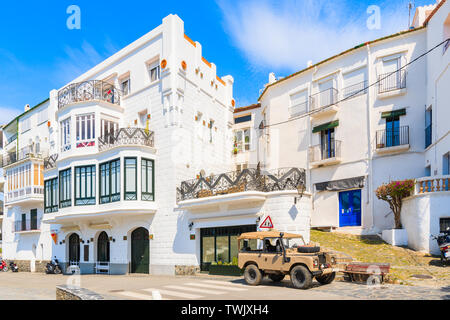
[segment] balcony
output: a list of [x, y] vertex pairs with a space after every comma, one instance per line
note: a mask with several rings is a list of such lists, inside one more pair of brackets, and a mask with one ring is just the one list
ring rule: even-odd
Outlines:
[[391, 130], [380, 130], [376, 132], [376, 152], [381, 153], [400, 152], [408, 150], [410, 148], [409, 139], [409, 126], [404, 126]]
[[304, 187], [306, 183], [306, 174], [304, 169], [292, 168], [284, 168], [272, 171], [262, 171], [258, 169], [245, 169], [241, 171], [230, 172], [208, 177], [201, 177], [193, 180], [183, 181], [177, 191], [177, 203], [182, 201], [212, 197], [224, 195], [235, 194], [251, 191], [264, 192], [269, 192], [291, 190], [297, 190], [302, 186]]
[[32, 220], [27, 220], [15, 221], [14, 224], [14, 232], [17, 233], [29, 233], [40, 232], [40, 221], [36, 219], [30, 219]]
[[379, 75], [378, 80], [378, 94], [379, 98], [384, 98], [399, 95], [406, 93], [406, 70], [402, 70], [392, 73], [388, 73]]
[[146, 129], [138, 128], [122, 128], [117, 131], [98, 138], [98, 144], [99, 152], [105, 151], [116, 147], [123, 146], [131, 146], [129, 145], [141, 146], [154, 147], [154, 132], [150, 131]]
[[58, 159], [59, 155], [58, 154], [54, 154], [50, 156], [45, 158], [44, 161], [44, 170], [50, 170], [54, 168], [56, 168], [56, 162]]
[[329, 89], [325, 90], [310, 96], [310, 105], [311, 117], [318, 117], [326, 114], [335, 113], [338, 111], [337, 100], [338, 102], [338, 91], [334, 87]]
[[17, 134], [12, 135], [11, 137], [7, 138], [6, 145], [5, 143], [5, 148], [9, 147], [9, 146], [15, 142], [16, 142], [17, 138]]
[[40, 186], [28, 186], [30, 187], [25, 187], [20, 189], [8, 192], [5, 193], [5, 202], [6, 204], [17, 203], [25, 201], [37, 202], [39, 203], [43, 201], [44, 199], [44, 188]]
[[62, 89], [58, 93], [58, 108], [60, 109], [67, 105], [75, 103], [91, 101], [102, 101], [107, 102], [113, 104], [120, 105], [120, 90], [116, 88], [111, 84], [107, 82], [99, 80], [92, 80], [83, 82], [71, 84]]
[[47, 155], [48, 152], [45, 150], [40, 150], [40, 148], [36, 148], [35, 146], [28, 146], [26, 147], [21, 149], [18, 153], [14, 152], [10, 152], [5, 155], [2, 163], [4, 167], [6, 167], [14, 164], [21, 161], [32, 159], [44, 159]]
[[414, 194], [419, 195], [417, 194], [422, 194], [440, 192], [446, 192], [450, 191], [450, 175], [446, 175], [444, 176], [428, 177], [416, 179], [415, 190]]
[[353, 98], [367, 93], [367, 81], [365, 81], [346, 87], [342, 90], [343, 98], [345, 100]]
[[331, 165], [337, 164], [341, 162], [341, 141], [336, 140], [332, 140], [330, 146], [324, 145], [319, 145], [313, 146], [309, 148], [309, 160], [312, 167], [315, 168]]

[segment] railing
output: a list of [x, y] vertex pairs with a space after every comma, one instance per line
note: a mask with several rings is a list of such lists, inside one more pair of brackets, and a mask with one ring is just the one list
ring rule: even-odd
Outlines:
[[309, 101], [306, 101], [304, 102], [289, 108], [290, 115], [293, 116], [303, 114], [307, 112], [308, 102]]
[[120, 90], [116, 89], [113, 85], [107, 82], [99, 80], [92, 80], [83, 82], [71, 84], [62, 89], [58, 93], [58, 107], [59, 109], [69, 104], [78, 102], [87, 101], [97, 100], [104, 101], [114, 104], [120, 105]]
[[432, 125], [429, 125], [425, 130], [425, 148], [426, 148], [432, 144]]
[[358, 96], [363, 95], [367, 93], [367, 81], [362, 81], [364, 82], [359, 83], [346, 87], [342, 90], [344, 99], [349, 99]]
[[56, 162], [58, 159], [59, 155], [58, 154], [54, 154], [50, 156], [45, 158], [44, 161], [44, 170], [47, 170], [52, 169], [56, 167]]
[[383, 93], [387, 92], [406, 88], [406, 72], [405, 70], [401, 70], [393, 73], [380, 74], [378, 79], [379, 81], [379, 93]]
[[40, 230], [40, 221], [37, 219], [33, 219], [29, 220], [30, 219], [26, 220], [14, 221], [14, 232], [21, 232], [32, 231], [36, 231]]
[[341, 141], [336, 140], [332, 140], [330, 145], [319, 145], [313, 146], [309, 148], [309, 156], [310, 162], [316, 162], [324, 160], [336, 158], [340, 158], [341, 156]]
[[31, 158], [42, 159], [44, 159], [47, 155], [48, 151], [46, 150], [35, 150], [35, 148], [30, 146], [21, 149], [18, 153], [14, 152], [9, 153], [4, 156], [3, 163], [4, 166], [8, 166], [17, 162]]
[[208, 177], [201, 177], [198, 179], [183, 181], [177, 191], [177, 202], [187, 200], [248, 191], [252, 191], [269, 192], [287, 190], [298, 190], [299, 186], [306, 186], [306, 174], [304, 169], [292, 168], [284, 168], [272, 171], [262, 171], [259, 169], [245, 169], [241, 171], [230, 172]]
[[444, 176], [428, 177], [417, 179], [416, 180], [415, 194], [420, 194], [437, 192], [450, 191], [450, 175], [449, 175]]
[[5, 203], [22, 200], [32, 196], [42, 196], [43, 198], [44, 192], [44, 188], [39, 186], [29, 186], [23, 188], [5, 193]]
[[409, 126], [403, 126], [393, 130], [380, 130], [376, 132], [376, 149], [380, 149], [397, 146], [404, 145], [409, 145]]
[[145, 146], [154, 147], [154, 132], [145, 129], [139, 128], [122, 128], [117, 131], [98, 138], [98, 142], [99, 151], [102, 151], [110, 149], [114, 147], [126, 145], [141, 145]]
[[330, 88], [330, 89], [325, 90], [310, 96], [311, 109], [312, 111], [327, 107], [336, 104], [336, 103], [338, 99], [338, 92], [339, 91], [334, 88]]

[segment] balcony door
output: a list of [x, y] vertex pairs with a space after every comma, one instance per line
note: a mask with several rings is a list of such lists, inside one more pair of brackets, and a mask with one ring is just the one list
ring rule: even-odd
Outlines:
[[35, 230], [39, 229], [37, 227], [37, 209], [32, 209], [30, 214], [31, 220], [30, 218], [31, 222], [30, 228], [31, 230]]
[[361, 226], [361, 189], [343, 192], [339, 192], [339, 223], [340, 227], [353, 226]]
[[335, 128], [325, 130], [321, 131], [321, 150], [322, 160], [332, 158], [336, 157], [335, 156]]
[[392, 117], [386, 118], [386, 145], [387, 147], [398, 146], [400, 143], [400, 120], [399, 116], [394, 116], [396, 117]]

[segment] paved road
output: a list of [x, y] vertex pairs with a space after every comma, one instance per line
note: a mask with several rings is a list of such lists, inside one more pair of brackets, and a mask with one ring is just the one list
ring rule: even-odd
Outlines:
[[[192, 277], [133, 275], [122, 276], [82, 275], [80, 281], [81, 287], [91, 290], [111, 299], [153, 300], [153, 298], [189, 300], [308, 300], [322, 300], [326, 299], [333, 300], [373, 299], [434, 300], [450, 299], [450, 285], [442, 287], [435, 287], [392, 285], [383, 285], [376, 288], [365, 285], [336, 281], [329, 285], [322, 286], [315, 282], [313, 288], [305, 291], [296, 289], [291, 287], [289, 280], [285, 280], [281, 283], [275, 284], [266, 279], [261, 286], [255, 287], [248, 286], [241, 278], [203, 276]], [[35, 299], [50, 300], [55, 299], [55, 285], [65, 284], [71, 278], [67, 276], [24, 273], [8, 273], [0, 273], [0, 299], [37, 300]]]

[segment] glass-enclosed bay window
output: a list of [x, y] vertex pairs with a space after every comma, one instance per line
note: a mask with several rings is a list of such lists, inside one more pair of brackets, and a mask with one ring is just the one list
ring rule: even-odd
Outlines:
[[152, 160], [142, 159], [141, 164], [141, 199], [144, 201], [154, 201], [154, 161]]
[[83, 115], [76, 116], [76, 144], [77, 148], [87, 147], [95, 145], [95, 114], [87, 114]]
[[89, 166], [75, 167], [75, 206], [88, 205], [95, 205], [96, 201], [95, 200], [95, 181], [96, 173], [95, 175], [96, 169], [94, 165]]
[[59, 172], [59, 207], [61, 208], [65, 208], [71, 206], [71, 168]]
[[137, 158], [125, 158], [124, 161], [125, 172], [124, 175], [125, 187], [124, 196], [124, 200], [137, 200]]
[[99, 165], [100, 175], [100, 204], [108, 203], [113, 202], [120, 201], [120, 159], [115, 160], [104, 163]]
[[59, 179], [56, 178], [45, 181], [44, 186], [44, 213], [50, 213], [57, 212], [58, 210], [57, 189], [58, 191], [58, 180]]
[[71, 145], [70, 132], [71, 132], [70, 125], [70, 118], [68, 118], [60, 122], [61, 140], [61, 151], [63, 152], [71, 149]]

